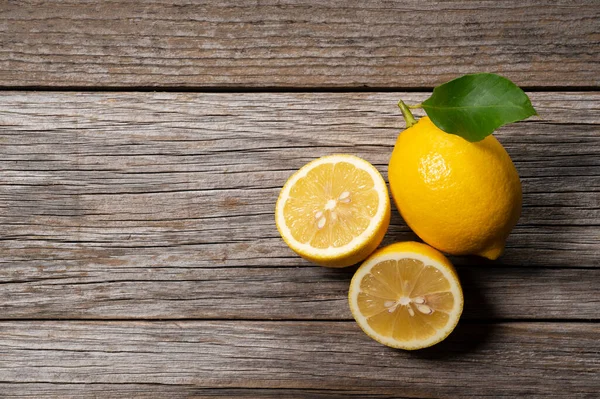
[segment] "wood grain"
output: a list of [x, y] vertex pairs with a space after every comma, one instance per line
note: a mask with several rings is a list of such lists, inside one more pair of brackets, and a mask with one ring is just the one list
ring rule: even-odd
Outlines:
[[[0, 346], [4, 354], [0, 359], [0, 373], [4, 382], [75, 384], [149, 384], [166, 385], [183, 385], [182, 392], [189, 392], [189, 386], [209, 388], [309, 389], [333, 390], [334, 396], [345, 390], [388, 393], [397, 388], [399, 397], [425, 397], [485, 396], [493, 385], [497, 396], [559, 398], [569, 391], [569, 397], [589, 397], [600, 389], [600, 362], [599, 325], [583, 323], [558, 324], [554, 323], [461, 324], [448, 340], [434, 348], [416, 353], [393, 350], [372, 341], [352, 322], [158, 322], [32, 322], [0, 322]], [[60, 385], [64, 391], [69, 385]]]
[[571, 87], [598, 87], [600, 80], [600, 37], [598, 31], [600, 4], [594, 0], [543, 1], [535, 0], [519, 1], [351, 1], [331, 0], [316, 2], [290, 0], [194, 2], [186, 0], [152, 1], [113, 0], [98, 2], [28, 0], [1, 2], [0, 7], [0, 86], [67, 87], [253, 87], [262, 88], [285, 87], [431, 87], [465, 73], [485, 71], [502, 73], [522, 86]]
[[[135, 258], [127, 265], [95, 264], [93, 269], [83, 266], [69, 270], [65, 268], [45, 268], [32, 280], [2, 281], [0, 292], [3, 319], [52, 319], [205, 319], [352, 320], [347, 301], [348, 286], [355, 268], [342, 271], [315, 267], [293, 268], [184, 268], [172, 266], [150, 266]], [[596, 290], [600, 283], [600, 271], [593, 269], [576, 269], [498, 268], [484, 267], [460, 267], [458, 271], [465, 295], [464, 320], [562, 320], [599, 320], [598, 308], [600, 303]]]
[[179, 399], [247, 398], [252, 399], [278, 399], [282, 398], [291, 399], [336, 399], [357, 398], [406, 399], [416, 397], [399, 395], [400, 388], [392, 388], [378, 387], [376, 393], [373, 389], [357, 387], [342, 389], [313, 388], [309, 389], [265, 388], [225, 388], [214, 387], [210, 388], [187, 385], [159, 384], [155, 383], [143, 384], [107, 384], [29, 383], [1, 383], [0, 388], [0, 395], [5, 399], [34, 399], [45, 398], [64, 399], [111, 398], [154, 399], [158, 398]]
[[[345, 297], [352, 270], [334, 271], [311, 266], [292, 253], [278, 236], [271, 213], [280, 187], [292, 171], [316, 156], [346, 151], [370, 159], [383, 173], [397, 133], [403, 124], [394, 104], [399, 97], [418, 103], [425, 95], [404, 93], [183, 94], [167, 93], [40, 93], [4, 92], [0, 97], [0, 293], [3, 318], [119, 319], [194, 318], [297, 319], [350, 320]], [[508, 244], [506, 254], [497, 262], [486, 262], [476, 258], [455, 258], [467, 295], [466, 319], [597, 319], [600, 248], [600, 118], [599, 93], [534, 93], [531, 97], [542, 117], [501, 129], [497, 134], [515, 161], [524, 185], [524, 213]], [[416, 239], [395, 211], [385, 242]]]

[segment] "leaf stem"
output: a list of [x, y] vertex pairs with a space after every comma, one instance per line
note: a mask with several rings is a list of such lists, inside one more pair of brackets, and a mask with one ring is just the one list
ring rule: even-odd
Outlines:
[[416, 124], [418, 122], [417, 121], [412, 114], [409, 108], [414, 108], [410, 106], [407, 106], [401, 99], [398, 103], [398, 105], [401, 111], [406, 123], [406, 127], [408, 128]]
[[422, 108], [422, 103], [418, 103], [420, 104], [412, 105], [407, 105], [409, 109], [417, 109]]

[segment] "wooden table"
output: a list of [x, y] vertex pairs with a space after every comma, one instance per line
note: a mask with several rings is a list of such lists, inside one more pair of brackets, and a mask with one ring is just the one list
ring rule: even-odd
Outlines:
[[[217, 398], [277, 398], [598, 397], [600, 390], [600, 16], [599, 1], [335, 1], [224, 1], [201, 3], [188, 0], [45, 2], [33, 0], [0, 2], [0, 397], [5, 398]], [[404, 125], [396, 104], [399, 98], [415, 103], [427, 97], [433, 86], [475, 70], [502, 73], [527, 90], [541, 116], [500, 129], [496, 134], [513, 158], [522, 179], [524, 199], [523, 215], [509, 240], [505, 255], [493, 263], [477, 258], [454, 258], [467, 298], [459, 327], [446, 341], [430, 349], [412, 353], [389, 349], [367, 338], [353, 321], [345, 297], [354, 269], [332, 270], [311, 265], [289, 251], [274, 226], [273, 207], [280, 188], [293, 171], [319, 155], [350, 152], [370, 160], [384, 175], [395, 138]], [[384, 243], [417, 239], [395, 211]]]

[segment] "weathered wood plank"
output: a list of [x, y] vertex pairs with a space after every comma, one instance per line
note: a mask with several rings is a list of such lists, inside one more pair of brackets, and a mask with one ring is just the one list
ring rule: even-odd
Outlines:
[[70, 0], [49, 3], [32, 0], [3, 2], [0, 6], [0, 86], [64, 87], [68, 86], [91, 87], [379, 87], [430, 87], [465, 73], [484, 71], [500, 72], [524, 86], [580, 87], [600, 85], [600, 38], [598, 34], [599, 4], [596, 0], [540, 1], [430, 1], [407, 0], [401, 2], [332, 0], [317, 2], [272, 0], [256, 2], [225, 1], [198, 3], [185, 0], [161, 1], [116, 0], [93, 3]]
[[247, 398], [252, 399], [278, 399], [282, 398], [291, 399], [338, 399], [355, 398], [364, 399], [373, 398], [390, 399], [414, 399], [416, 396], [400, 396], [398, 388], [378, 388], [376, 393], [371, 389], [360, 388], [332, 389], [315, 388], [311, 389], [261, 388], [203, 388], [190, 385], [134, 384], [79, 384], [19, 383], [0, 383], [0, 394], [3, 399], [86, 399], [90, 398], [115, 399], [127, 398], [136, 399], [154, 399], [158, 398], [179, 399]]
[[[297, 265], [298, 261], [278, 238], [271, 213], [279, 189], [291, 172], [315, 156], [338, 152], [351, 152], [372, 161], [386, 175], [386, 164], [402, 121], [394, 104], [399, 97], [419, 102], [425, 95], [404, 93], [189, 94], [161, 93], [111, 93], [103, 94], [5, 92], [0, 98], [0, 169], [0, 220], [4, 229], [3, 261], [10, 262], [28, 261], [35, 254], [52, 258], [81, 259], [84, 252], [93, 257], [116, 257], [146, 250], [189, 250], [195, 252], [196, 266]], [[599, 265], [600, 185], [600, 94], [538, 93], [531, 96], [544, 119], [506, 126], [497, 135], [512, 156], [523, 179], [524, 213], [510, 240], [503, 264], [588, 267]], [[396, 214], [388, 240], [414, 237]]]
[[[92, 267], [43, 269], [34, 280], [26, 281], [12, 281], [10, 271], [0, 286], [1, 318], [52, 319], [130, 319], [134, 318], [151, 319], [284, 319], [352, 320], [347, 301], [347, 291], [354, 269], [340, 271], [314, 267], [300, 268], [217, 268], [211, 269], [145, 265], [139, 258], [135, 258], [128, 264], [97, 264]], [[480, 267], [459, 267], [459, 273], [465, 295], [464, 320], [531, 319], [580, 319], [599, 320], [600, 299], [595, 293], [600, 285], [600, 271], [591, 269], [559, 269], [513, 268], [505, 269], [484, 266]]]
[[492, 386], [496, 396], [562, 398], [567, 391], [570, 397], [589, 397], [600, 389], [600, 343], [597, 339], [599, 324], [515, 323], [493, 325], [481, 324], [461, 324], [445, 342], [428, 350], [415, 353], [392, 350], [372, 341], [352, 322], [218, 322], [0, 322], [0, 377], [5, 383], [129, 384], [156, 384], [183, 385], [183, 392], [189, 392], [189, 387], [258, 388], [382, 391], [398, 390], [398, 396], [415, 397], [486, 396]]

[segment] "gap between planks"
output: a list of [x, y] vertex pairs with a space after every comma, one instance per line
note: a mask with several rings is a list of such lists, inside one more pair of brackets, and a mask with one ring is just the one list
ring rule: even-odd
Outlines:
[[[164, 317], [154, 318], [62, 318], [51, 318], [38, 317], [34, 318], [0, 318], [0, 323], [5, 322], [29, 323], [34, 322], [60, 322], [58, 323], [87, 322], [126, 323], [133, 322], [156, 323], [189, 322], [241, 322], [264, 323], [297, 323], [301, 322], [320, 323], [337, 323], [341, 324], [348, 323], [354, 324], [355, 320], [351, 318], [345, 319], [321, 318], [259, 318], [230, 317], [220, 318], [204, 318], [176, 317], [168, 318]], [[600, 318], [596, 319], [577, 318], [573, 319], [549, 318], [540, 319], [532, 318], [513, 319], [509, 318], [495, 318], [465, 319], [461, 318], [459, 322], [462, 325], [469, 325], [520, 324], [524, 323], [529, 324], [545, 324], [549, 323], [562, 324], [600, 324]]]
[[[308, 87], [279, 87], [275, 86], [269, 87], [249, 87], [245, 86], [233, 87], [224, 86], [220, 87], [206, 87], [200, 86], [196, 87], [178, 86], [112, 86], [16, 86], [5, 85], [0, 87], [0, 92], [8, 91], [39, 92], [116, 93], [144, 93], [148, 92], [157, 93], [178, 93], [217, 94], [222, 93], [226, 94], [269, 93], [379, 93], [397, 92], [418, 93], [431, 93], [436, 86], [405, 87], [387, 86], [378, 87], [374, 86], [355, 87], [351, 86], [331, 87], [322, 86]], [[575, 93], [596, 92], [600, 90], [600, 85], [596, 86], [534, 86], [520, 85], [519, 87], [525, 91], [533, 93], [541, 93], [558, 92]]]

